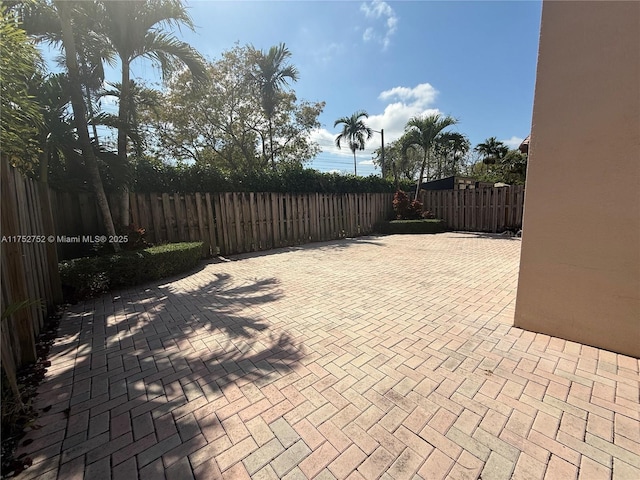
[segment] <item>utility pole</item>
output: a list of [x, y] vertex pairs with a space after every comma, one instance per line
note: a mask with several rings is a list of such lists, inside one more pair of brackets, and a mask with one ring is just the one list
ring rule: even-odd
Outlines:
[[385, 165], [384, 144], [384, 128], [379, 131], [377, 131], [372, 129], [373, 132], [380, 133], [381, 135], [381, 143], [382, 141], [381, 148], [381, 162], [382, 178], [386, 177], [385, 176]]
[[382, 177], [384, 180], [385, 174], [385, 165], [384, 144], [384, 129], [381, 129], [380, 134], [381, 132], [381, 163]]

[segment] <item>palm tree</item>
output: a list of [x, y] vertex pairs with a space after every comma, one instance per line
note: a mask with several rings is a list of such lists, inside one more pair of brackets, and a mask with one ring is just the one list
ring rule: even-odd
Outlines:
[[409, 148], [420, 148], [423, 153], [423, 158], [415, 194], [415, 200], [418, 199], [419, 193], [424, 176], [425, 169], [427, 169], [427, 179], [430, 178], [429, 172], [432, 152], [436, 144], [441, 137], [442, 131], [448, 127], [457, 123], [457, 120], [449, 116], [441, 116], [439, 113], [426, 116], [417, 116], [410, 119], [405, 126], [405, 134], [403, 138], [403, 154], [405, 154]]
[[50, 159], [75, 154], [78, 144], [72, 124], [71, 115], [67, 112], [70, 100], [67, 74], [62, 73], [57, 73], [38, 78], [38, 84], [34, 93], [34, 97], [40, 106], [43, 119], [43, 124], [39, 132], [40, 151], [39, 156], [39, 181], [47, 185]]
[[275, 165], [274, 159], [273, 138], [273, 118], [275, 111], [280, 99], [283, 88], [288, 85], [289, 79], [293, 82], [298, 81], [298, 72], [294, 65], [288, 65], [287, 61], [292, 55], [283, 42], [276, 46], [272, 46], [268, 52], [258, 51], [251, 47], [251, 51], [255, 58], [255, 67], [256, 71], [253, 74], [253, 79], [258, 85], [260, 92], [262, 108], [268, 121], [268, 126], [270, 146], [270, 159], [273, 168]]
[[[142, 57], [147, 58], [160, 65], [164, 77], [173, 72], [178, 65], [185, 65], [196, 81], [204, 81], [207, 77], [205, 62], [195, 49], [162, 30], [166, 26], [186, 26], [193, 30], [193, 24], [182, 3], [178, 0], [110, 1], [104, 0], [101, 4], [103, 11], [100, 28], [100, 32], [120, 59], [122, 71], [119, 107], [118, 143], [118, 156], [122, 165], [127, 166], [127, 125], [132, 121], [134, 105], [129, 99], [131, 92], [130, 65], [136, 59]], [[123, 193], [121, 203], [121, 219], [124, 226], [129, 225], [129, 196], [128, 181], [123, 183]]]
[[[80, 80], [89, 118], [93, 132], [93, 141], [98, 144], [98, 135], [96, 126], [91, 121], [99, 107], [96, 102], [96, 93], [101, 87], [104, 80], [104, 74], [103, 61], [111, 63], [114, 59], [113, 52], [106, 48], [105, 43], [96, 32], [100, 15], [98, 2], [76, 2], [70, 12], [72, 16], [73, 30]], [[23, 20], [26, 29], [29, 35], [34, 37], [40, 42], [59, 45], [62, 43], [62, 31], [58, 12], [45, 1], [40, 0], [15, 4], [14, 10]]]
[[482, 161], [486, 166], [494, 164], [508, 153], [509, 149], [506, 145], [495, 137], [490, 137], [483, 142], [477, 145], [474, 150], [482, 155]]
[[366, 141], [372, 137], [373, 133], [372, 129], [366, 126], [362, 118], [368, 118], [368, 113], [365, 111], [357, 111], [349, 117], [341, 117], [334, 122], [334, 129], [338, 124], [343, 124], [343, 131], [335, 138], [335, 143], [338, 148], [341, 148], [341, 144], [344, 140], [348, 145], [352, 152], [354, 157], [354, 174], [357, 175], [356, 150], [364, 150]]
[[446, 165], [443, 168], [445, 175], [456, 175], [459, 170], [458, 165], [463, 156], [470, 150], [470, 143], [467, 137], [457, 132], [446, 132], [441, 134], [438, 144], [438, 149], [441, 156], [438, 160], [440, 162], [443, 158]]
[[[83, 96], [83, 92], [77, 58], [72, 18], [74, 3], [63, 0], [53, 0], [59, 17], [62, 33], [62, 42], [65, 53], [65, 61], [68, 72], [69, 91], [78, 138], [89, 175], [96, 195], [96, 199], [104, 220], [107, 233], [111, 238], [115, 237], [115, 230], [109, 206], [98, 167], [97, 161], [91, 143], [89, 135], [86, 110]], [[116, 252], [120, 250], [119, 243], [112, 243], [113, 247]]]

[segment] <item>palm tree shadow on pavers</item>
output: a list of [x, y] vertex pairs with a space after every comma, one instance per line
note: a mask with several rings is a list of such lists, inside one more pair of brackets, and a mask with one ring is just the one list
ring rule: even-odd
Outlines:
[[[50, 350], [51, 365], [33, 403], [40, 415], [15, 454], [29, 456], [34, 464], [23, 473], [32, 479], [56, 468], [66, 478], [86, 467], [79, 459], [84, 455], [86, 465], [111, 455], [112, 466], [136, 455], [138, 470], [153, 462], [154, 445], [160, 442], [180, 444], [189, 442], [190, 448], [201, 448], [212, 435], [210, 430], [222, 428], [215, 412], [232, 402], [242, 386], [252, 382], [258, 389], [294, 371], [295, 365], [304, 355], [304, 350], [287, 331], [273, 328], [268, 321], [268, 311], [261, 308], [283, 296], [276, 278], [268, 278], [237, 282], [229, 274], [216, 274], [212, 280], [198, 274], [171, 283], [157, 282], [141, 290], [131, 289], [108, 295], [72, 307], [63, 317], [57, 341]], [[183, 430], [196, 421], [202, 431], [194, 441]], [[154, 427], [141, 438], [134, 426], [144, 421]]]

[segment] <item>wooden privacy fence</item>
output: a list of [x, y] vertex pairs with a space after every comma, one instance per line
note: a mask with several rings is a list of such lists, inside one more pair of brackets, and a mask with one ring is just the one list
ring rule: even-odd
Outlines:
[[498, 232], [510, 228], [521, 228], [524, 202], [524, 186], [512, 186], [510, 187], [480, 188], [476, 189], [427, 191], [422, 191], [421, 198], [425, 210], [429, 210], [434, 213], [436, 217], [444, 220], [450, 228], [456, 230], [486, 232]]
[[[323, 241], [372, 233], [375, 223], [388, 219], [391, 214], [393, 193], [338, 194], [228, 193], [159, 194], [132, 193], [130, 197], [131, 222], [147, 231], [147, 241], [154, 243], [189, 241], [204, 241], [204, 255], [217, 254], [224, 255], [257, 251], [318, 241]], [[52, 191], [52, 203], [56, 205], [54, 215], [58, 236], [104, 235], [101, 217], [92, 195]], [[112, 206], [118, 203], [113, 195], [109, 200]], [[119, 221], [113, 209], [114, 221]]]
[[32, 302], [3, 319], [1, 333], [2, 365], [10, 382], [14, 387], [16, 368], [22, 365], [36, 360], [35, 336], [39, 334], [49, 310], [63, 301], [58, 270], [58, 261], [55, 243], [51, 237], [54, 233], [53, 221], [50, 208], [47, 186], [26, 178], [8, 164], [5, 158], [1, 160], [1, 210], [2, 243], [0, 249], [0, 262], [2, 275], [0, 309], [3, 314], [22, 302]]

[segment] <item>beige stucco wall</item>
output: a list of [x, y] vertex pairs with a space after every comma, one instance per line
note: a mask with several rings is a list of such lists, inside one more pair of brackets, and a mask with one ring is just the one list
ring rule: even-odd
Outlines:
[[515, 326], [634, 356], [640, 357], [640, 2], [569, 2], [545, 1], [543, 5], [524, 216], [521, 260], [515, 319]]

